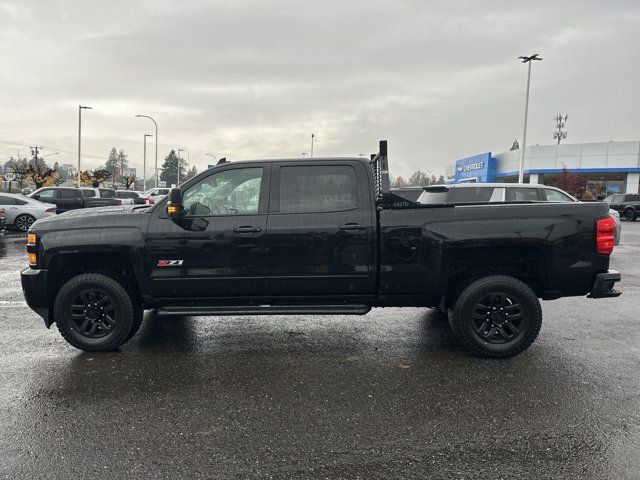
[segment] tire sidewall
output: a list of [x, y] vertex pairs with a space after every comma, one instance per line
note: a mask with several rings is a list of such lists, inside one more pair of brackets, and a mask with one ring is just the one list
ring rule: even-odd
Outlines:
[[[68, 280], [59, 291], [54, 304], [54, 314], [58, 328], [65, 339], [75, 347], [89, 351], [105, 351], [115, 349], [127, 340], [134, 323], [132, 303], [127, 291], [113, 278], [99, 274], [82, 274]], [[87, 338], [77, 331], [69, 314], [69, 306], [79, 292], [86, 289], [94, 289], [102, 291], [111, 297], [115, 306], [116, 325], [112, 332], [104, 337], [96, 339]]]
[[[463, 291], [457, 302], [452, 320], [454, 333], [459, 337], [463, 337], [464, 343], [470, 344], [471, 349], [476, 353], [491, 357], [503, 357], [515, 355], [526, 349], [536, 338], [541, 325], [542, 316], [539, 301], [531, 289], [517, 279], [509, 277], [487, 277], [472, 284]], [[493, 344], [481, 339], [474, 330], [472, 315], [475, 304], [493, 292], [503, 292], [510, 296], [521, 305], [525, 319], [523, 330], [515, 339], [503, 344]]]

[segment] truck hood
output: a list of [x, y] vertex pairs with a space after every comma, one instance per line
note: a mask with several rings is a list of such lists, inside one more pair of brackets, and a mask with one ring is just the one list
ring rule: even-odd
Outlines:
[[150, 206], [130, 205], [122, 206], [96, 207], [73, 210], [57, 215], [38, 220], [32, 225], [31, 230], [37, 232], [41, 231], [71, 229], [95, 228], [97, 227], [104, 228], [124, 226], [132, 226], [145, 221], [148, 216]]

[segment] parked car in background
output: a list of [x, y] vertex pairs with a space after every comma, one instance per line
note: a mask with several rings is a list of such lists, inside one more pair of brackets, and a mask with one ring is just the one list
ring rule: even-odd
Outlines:
[[[455, 204], [466, 203], [472, 204], [506, 202], [580, 202], [576, 198], [556, 187], [538, 184], [488, 183], [460, 183], [451, 185], [438, 185], [422, 188], [422, 192], [418, 199], [417, 203], [428, 204], [451, 203]], [[621, 226], [620, 217], [615, 210], [610, 208], [609, 212], [615, 222], [615, 234], [614, 243], [618, 246], [621, 236]], [[396, 191], [391, 191], [397, 195]]]
[[21, 193], [26, 196], [27, 195], [31, 194], [34, 190], [35, 189], [30, 187], [26, 187], [21, 190]]
[[614, 195], [607, 196], [604, 201], [609, 204], [610, 208], [616, 211], [627, 221], [635, 221], [638, 216], [640, 216], [640, 194], [612, 194]]
[[116, 198], [120, 200], [123, 205], [143, 205], [147, 203], [144, 194], [140, 194], [139, 192], [135, 192], [132, 190], [116, 190]]
[[167, 196], [170, 190], [169, 188], [152, 188], [143, 193], [153, 198], [154, 202], [156, 203], [163, 199], [163, 198]]
[[[61, 187], [44, 187], [33, 192], [29, 197], [44, 202], [56, 205], [56, 210], [58, 214], [72, 210], [84, 208], [99, 207], [121, 205], [121, 201], [115, 198], [115, 193], [113, 189], [91, 188]], [[101, 191], [106, 191], [103, 196], [101, 196]]]
[[4, 232], [4, 230], [6, 223], [6, 213], [4, 209], [5, 208], [0, 208], [0, 232]]
[[6, 212], [6, 225], [14, 227], [21, 231], [26, 232], [36, 220], [57, 214], [56, 213], [56, 207], [44, 202], [18, 194], [0, 193], [0, 207]]

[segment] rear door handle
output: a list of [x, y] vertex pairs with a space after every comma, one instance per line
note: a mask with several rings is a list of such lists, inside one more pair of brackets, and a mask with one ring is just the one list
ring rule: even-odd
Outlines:
[[256, 233], [262, 231], [262, 228], [258, 227], [248, 226], [241, 226], [233, 229], [234, 232], [239, 233]]
[[364, 230], [368, 228], [368, 227], [369, 226], [360, 224], [354, 223], [349, 223], [339, 226], [340, 231], [341, 230]]

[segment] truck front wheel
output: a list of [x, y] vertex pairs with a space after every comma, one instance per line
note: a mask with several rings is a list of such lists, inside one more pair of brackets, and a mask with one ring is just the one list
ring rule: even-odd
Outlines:
[[67, 342], [75, 347], [85, 351], [110, 351], [117, 348], [129, 339], [130, 334], [136, 323], [136, 312], [131, 298], [126, 289], [116, 280], [106, 275], [95, 273], [79, 274], [67, 281], [58, 292], [54, 305], [54, 315], [58, 329]]
[[474, 355], [487, 358], [507, 358], [523, 352], [535, 341], [541, 327], [542, 317], [541, 307], [538, 298], [531, 288], [519, 280], [512, 277], [496, 275], [482, 278], [473, 282], [464, 289], [458, 298], [450, 317], [451, 327], [460, 343]]

